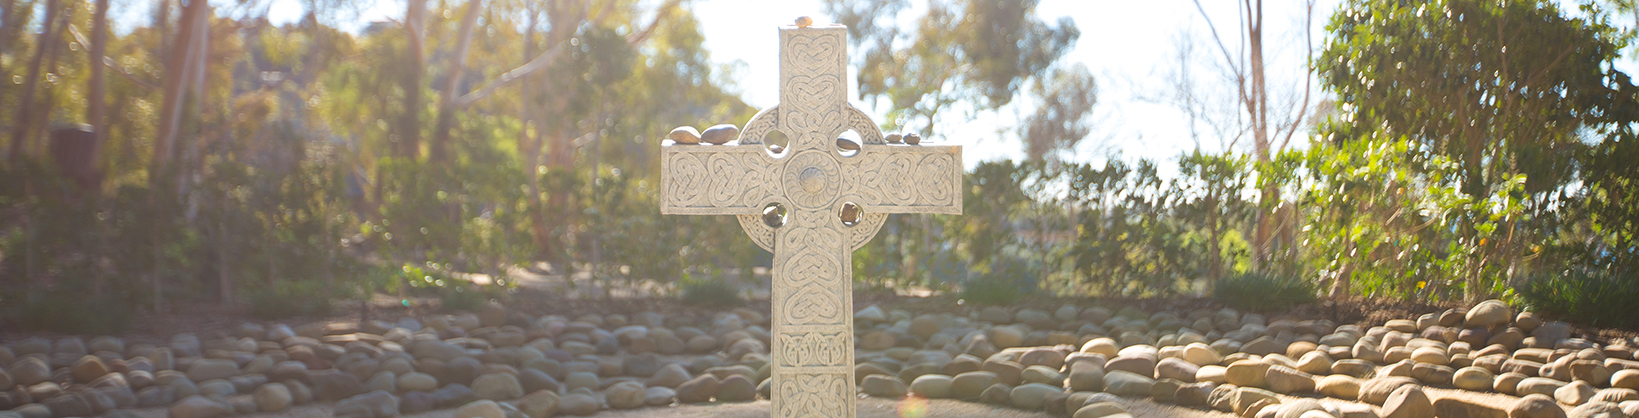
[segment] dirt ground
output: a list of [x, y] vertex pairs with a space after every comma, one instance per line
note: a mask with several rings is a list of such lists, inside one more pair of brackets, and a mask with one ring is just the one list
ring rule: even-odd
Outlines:
[[[1026, 411], [979, 403], [950, 400], [897, 400], [863, 397], [857, 400], [858, 418], [909, 418], [926, 417], [977, 418], [986, 417], [1009, 418], [1050, 418], [1054, 416], [1038, 411]], [[757, 418], [770, 416], [770, 401], [760, 400], [755, 402], [682, 405], [663, 407], [648, 407], [631, 410], [604, 410], [592, 416], [600, 418]], [[1123, 398], [1121, 403], [1133, 416], [1141, 418], [1234, 418], [1233, 414], [1212, 410], [1196, 409], [1158, 403], [1148, 398]], [[1457, 397], [1505, 409], [1519, 398], [1503, 394], [1470, 392], [1455, 389], [1424, 387], [1431, 399]], [[244, 415], [248, 418], [310, 418], [329, 417], [331, 405], [325, 404], [298, 407], [282, 413]], [[408, 418], [453, 418], [454, 409], [445, 409], [404, 416]], [[149, 408], [132, 411], [140, 418], [167, 418], [167, 410], [163, 408]], [[1322, 397], [1310, 397], [1324, 404], [1359, 404], [1354, 402]], [[1286, 401], [1297, 400], [1303, 397], [1280, 395]]]

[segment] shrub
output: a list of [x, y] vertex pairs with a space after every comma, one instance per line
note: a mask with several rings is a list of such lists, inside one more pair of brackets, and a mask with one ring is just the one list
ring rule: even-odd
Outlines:
[[332, 311], [332, 300], [324, 290], [322, 282], [314, 280], [277, 283], [273, 288], [262, 287], [247, 290], [248, 301], [253, 316], [264, 319], [279, 319], [306, 316], [328, 316]]
[[78, 290], [65, 290], [60, 289], [36, 293], [33, 300], [20, 300], [14, 305], [0, 298], [0, 305], [10, 305], [18, 311], [9, 313], [0, 309], [0, 316], [15, 314], [21, 321], [21, 328], [32, 331], [46, 331], [83, 334], [108, 334], [123, 331], [129, 324], [134, 309], [123, 297], [89, 295]]
[[1316, 288], [1314, 283], [1291, 276], [1264, 272], [1249, 272], [1234, 275], [1218, 280], [1213, 290], [1214, 298], [1231, 307], [1247, 311], [1261, 311], [1284, 310], [1316, 300]]
[[1597, 327], [1617, 327], [1630, 328], [1639, 327], [1639, 305], [1633, 301], [1639, 300], [1639, 283], [1631, 276], [1615, 274], [1602, 270], [1593, 272], [1574, 270], [1558, 274], [1537, 277], [1528, 281], [1519, 290], [1518, 295], [1528, 309], [1582, 325]]
[[691, 305], [717, 307], [735, 306], [741, 304], [741, 300], [738, 287], [718, 277], [699, 279], [686, 276], [680, 281], [682, 303]]
[[961, 292], [961, 299], [967, 302], [990, 305], [1003, 305], [1015, 303], [1023, 296], [1024, 292], [1019, 284], [1012, 281], [995, 276], [987, 275], [968, 281]]

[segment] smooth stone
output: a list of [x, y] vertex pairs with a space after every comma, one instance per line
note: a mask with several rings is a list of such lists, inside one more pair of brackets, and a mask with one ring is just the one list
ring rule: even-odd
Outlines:
[[1306, 414], [1313, 411], [1319, 411], [1323, 413], [1327, 411], [1323, 405], [1316, 401], [1311, 399], [1299, 399], [1285, 403], [1280, 406], [1275, 414], [1275, 418], [1302, 418]]
[[1248, 387], [1261, 387], [1265, 385], [1265, 379], [1270, 366], [1266, 363], [1254, 360], [1241, 360], [1233, 363], [1226, 369], [1225, 376], [1227, 382], [1239, 386]]
[[1370, 404], [1382, 405], [1394, 391], [1403, 386], [1416, 385], [1416, 380], [1406, 377], [1382, 377], [1364, 381], [1360, 387], [1358, 400]]
[[692, 127], [685, 126], [676, 128], [669, 132], [667, 138], [678, 144], [683, 144], [687, 145], [698, 144], [701, 140], [699, 131]]
[[478, 377], [471, 386], [476, 396], [481, 399], [492, 400], [506, 400], [515, 399], [523, 396], [524, 392], [521, 384], [513, 374], [507, 373], [490, 373]]
[[[1074, 362], [1069, 365], [1070, 372], [1067, 377], [1067, 385], [1071, 390], [1078, 391], [1091, 391], [1095, 392], [1103, 390], [1105, 386], [1105, 371], [1102, 366], [1094, 362]], [[1189, 381], [1194, 381], [1194, 376], [1191, 376]]]
[[1567, 383], [1551, 379], [1539, 377], [1529, 377], [1520, 381], [1515, 390], [1516, 395], [1541, 394], [1552, 397], [1554, 396], [1557, 390], [1565, 386]]
[[1382, 408], [1382, 418], [1425, 418], [1434, 416], [1434, 408], [1431, 401], [1418, 385], [1405, 385], [1394, 390], [1385, 401]]
[[169, 418], [215, 418], [228, 416], [233, 412], [228, 406], [198, 395], [188, 397], [173, 405], [169, 409]]
[[309, 375], [309, 379], [317, 396], [318, 400], [327, 402], [336, 401], [365, 393], [365, 388], [362, 382], [354, 375], [337, 371], [327, 371]]
[[[985, 371], [972, 371], [959, 374], [952, 378], [951, 389], [951, 396], [958, 399], [973, 399], [979, 397], [983, 391], [995, 383], [997, 383], [997, 377], [996, 373]], [[1102, 388], [1102, 373], [1099, 377], [1100, 380], [1099, 387]]]
[[591, 395], [576, 393], [571, 393], [560, 397], [558, 407], [558, 413], [562, 415], [579, 416], [585, 416], [597, 413], [601, 407], [597, 399]]
[[1072, 418], [1105, 418], [1121, 416], [1132, 416], [1127, 414], [1127, 410], [1114, 402], [1104, 401], [1086, 404], [1076, 411]]
[[1056, 369], [1040, 365], [1034, 365], [1026, 368], [1020, 377], [1025, 381], [1031, 383], [1039, 383], [1059, 386], [1064, 383], [1065, 376]]
[[644, 390], [644, 404], [648, 406], [663, 406], [670, 405], [673, 401], [675, 397], [675, 391], [669, 388], [663, 387], [649, 387]]
[[1002, 383], [996, 383], [985, 389], [981, 394], [979, 400], [983, 403], [1001, 405], [1009, 404], [1011, 401], [1011, 394], [1012, 386]]
[[1264, 380], [1267, 388], [1278, 393], [1293, 394], [1315, 392], [1316, 381], [1313, 376], [1289, 367], [1277, 365], [1272, 365], [1268, 369]]
[[596, 389], [600, 387], [600, 381], [596, 373], [583, 371], [569, 373], [566, 377], [563, 383], [566, 390], [573, 390], [579, 388], [587, 388]]
[[454, 417], [463, 418], [505, 418], [505, 412], [496, 402], [489, 400], [480, 400], [463, 405], [454, 412]]
[[555, 391], [542, 390], [533, 392], [518, 400], [516, 403], [517, 408], [529, 418], [548, 418], [556, 414], [560, 400], [558, 395]]
[[1262, 389], [1247, 387], [1236, 388], [1231, 407], [1236, 414], [1246, 416], [1245, 412], [1249, 409], [1261, 402], [1268, 404], [1277, 404], [1280, 402], [1278, 394]]
[[931, 399], [937, 399], [948, 398], [952, 396], [953, 380], [950, 376], [935, 374], [926, 374], [916, 378], [909, 386], [909, 392], [920, 397]]
[[647, 381], [647, 386], [656, 386], [674, 388], [693, 378], [692, 376], [683, 366], [674, 363], [663, 366]]
[[1639, 401], [1639, 392], [1633, 389], [1619, 388], [1608, 388], [1599, 390], [1596, 394], [1590, 401], [1597, 401], [1615, 403], [1620, 404], [1624, 402], [1635, 401]]
[[1062, 390], [1060, 387], [1037, 383], [1031, 383], [1014, 387], [1009, 394], [1009, 400], [1014, 407], [1027, 410], [1041, 410], [1050, 394], [1062, 394]]
[[1482, 302], [1467, 311], [1466, 318], [1465, 327], [1481, 327], [1488, 328], [1497, 325], [1509, 322], [1514, 316], [1511, 308], [1502, 302], [1494, 299]]
[[253, 393], [253, 397], [258, 407], [258, 410], [262, 412], [279, 412], [287, 409], [293, 404], [293, 397], [286, 385], [279, 383], [267, 383], [257, 388]]
[[732, 375], [724, 378], [720, 381], [716, 398], [720, 402], [748, 402], [756, 399], [756, 384], [748, 377], [744, 375]]
[[715, 396], [720, 385], [720, 381], [716, 376], [708, 374], [704, 374], [681, 384], [675, 389], [677, 394], [676, 396], [679, 403], [700, 403], [709, 402], [711, 398]]
[[1148, 396], [1155, 382], [1152, 378], [1124, 371], [1110, 371], [1105, 376], [1105, 392], [1121, 396]]
[[231, 360], [206, 358], [196, 360], [189, 366], [186, 374], [189, 379], [196, 382], [202, 382], [215, 379], [225, 379], [230, 377], [237, 376], [240, 372], [238, 364]]
[[1447, 397], [1438, 399], [1433, 402], [1434, 413], [1436, 417], [1447, 418], [1508, 418], [1508, 413], [1500, 409], [1471, 400], [1460, 398]]
[[736, 138], [739, 134], [739, 130], [734, 124], [719, 124], [709, 128], [700, 134], [700, 141], [716, 145], [722, 145]]
[[1479, 392], [1484, 392], [1492, 389], [1496, 376], [1488, 370], [1483, 368], [1470, 366], [1459, 369], [1453, 374], [1451, 384], [1457, 388]]
[[404, 391], [429, 391], [437, 388], [438, 384], [437, 379], [427, 373], [412, 372], [396, 377], [396, 385], [399, 390]]
[[640, 407], [644, 405], [646, 400], [646, 394], [642, 384], [635, 382], [628, 381], [615, 384], [605, 390], [605, 399], [610, 408], [617, 409], [632, 409]]
[[384, 391], [375, 391], [344, 399], [335, 403], [333, 414], [336, 418], [385, 418], [399, 415], [398, 405], [400, 401], [394, 396]]
[[1573, 409], [1567, 412], [1567, 417], [1572, 418], [1627, 418], [1627, 415], [1618, 405], [1604, 402], [1589, 402]]
[[1539, 394], [1532, 394], [1521, 398], [1512, 405], [1508, 411], [1508, 417], [1513, 418], [1566, 418], [1566, 413], [1552, 398]]
[[1572, 406], [1580, 405], [1587, 402], [1597, 393], [1597, 389], [1594, 388], [1586, 382], [1578, 380], [1565, 385], [1554, 391], [1554, 397], [1559, 403]]
[[[861, 389], [867, 394], [875, 397], [895, 399], [905, 396], [908, 392], [908, 386], [902, 381], [895, 377], [884, 375], [874, 375], [866, 377], [861, 385]], [[952, 393], [954, 393], [954, 380], [953, 378], [952, 389]]]

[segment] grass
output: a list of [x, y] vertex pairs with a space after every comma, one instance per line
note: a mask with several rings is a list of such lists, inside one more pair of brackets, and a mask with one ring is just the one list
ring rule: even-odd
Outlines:
[[1263, 272], [1249, 272], [1226, 277], [1217, 281], [1213, 290], [1213, 297], [1231, 307], [1245, 311], [1259, 312], [1288, 309], [1315, 301], [1317, 297], [1315, 283], [1289, 276]]
[[1630, 329], [1639, 328], [1639, 294], [1639, 278], [1629, 275], [1618, 274], [1603, 270], [1589, 272], [1577, 270], [1537, 277], [1529, 281], [1519, 289], [1517, 295], [1530, 310], [1582, 325], [1596, 327], [1617, 327]]

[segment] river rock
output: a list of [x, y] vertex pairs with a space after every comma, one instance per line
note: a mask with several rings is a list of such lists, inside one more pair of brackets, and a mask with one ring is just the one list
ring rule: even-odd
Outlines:
[[712, 397], [716, 396], [720, 384], [720, 380], [716, 376], [708, 374], [704, 374], [681, 384], [675, 389], [677, 393], [677, 399], [679, 403], [700, 403], [709, 402]]
[[1383, 404], [1382, 413], [1382, 418], [1425, 418], [1435, 416], [1432, 402], [1419, 386], [1413, 385], [1405, 385], [1397, 388], [1390, 394]]
[[1597, 393], [1597, 389], [1594, 388], [1586, 382], [1578, 380], [1565, 385], [1554, 391], [1554, 397], [1559, 403], [1567, 405], [1576, 406], [1585, 403], [1589, 400]]
[[1403, 386], [1416, 385], [1416, 380], [1408, 377], [1382, 377], [1368, 380], [1362, 383], [1359, 392], [1358, 399], [1362, 402], [1371, 404], [1382, 405], [1394, 391]]
[[1037, 383], [1031, 383], [1015, 387], [1010, 391], [1009, 399], [1014, 407], [1027, 410], [1042, 410], [1047, 398], [1052, 394], [1062, 394], [1062, 389], [1056, 386]]
[[1111, 371], [1105, 375], [1105, 391], [1119, 396], [1148, 396], [1155, 382], [1153, 378], [1123, 371]]
[[507, 373], [490, 373], [481, 376], [474, 380], [472, 387], [475, 395], [480, 399], [493, 400], [506, 400], [515, 399], [523, 396], [524, 392], [521, 384], [514, 375]]
[[337, 418], [384, 418], [398, 416], [398, 398], [384, 391], [374, 391], [369, 393], [348, 398], [336, 402], [333, 411], [333, 416]]
[[581, 416], [585, 416], [594, 414], [598, 412], [601, 406], [596, 398], [590, 395], [578, 393], [571, 393], [560, 397], [558, 411], [560, 415]]
[[557, 412], [559, 401], [559, 395], [553, 391], [542, 390], [533, 392], [518, 400], [516, 403], [517, 408], [529, 418], [548, 418], [554, 416]]
[[169, 418], [215, 418], [228, 416], [233, 412], [228, 406], [195, 394], [184, 399], [169, 408]]
[[1265, 385], [1265, 380], [1269, 367], [1269, 365], [1260, 361], [1252, 360], [1241, 360], [1233, 363], [1226, 369], [1225, 376], [1227, 382], [1239, 386], [1261, 387]]
[[1627, 418], [1626, 414], [1618, 405], [1604, 402], [1589, 402], [1566, 412], [1569, 418]]
[[1464, 418], [1508, 418], [1508, 413], [1501, 409], [1472, 400], [1458, 397], [1448, 397], [1438, 399], [1433, 402], [1434, 414], [1439, 417]]
[[1566, 413], [1552, 398], [1539, 394], [1532, 394], [1524, 397], [1515, 402], [1508, 412], [1509, 418], [1566, 418]]
[[293, 399], [288, 387], [281, 383], [267, 383], [257, 388], [253, 393], [253, 397], [258, 407], [258, 410], [262, 412], [279, 412], [289, 408], [293, 404]]
[[1264, 380], [1267, 388], [1278, 393], [1294, 394], [1314, 392], [1316, 382], [1313, 376], [1289, 367], [1277, 365], [1271, 365], [1268, 369]]
[[[866, 377], [863, 381], [861, 388], [866, 394], [877, 397], [893, 399], [897, 399], [906, 395], [908, 391], [908, 386], [902, 381], [895, 377], [883, 375], [872, 375]], [[952, 386], [954, 389], [954, 378]]]
[[1467, 311], [1465, 327], [1481, 327], [1488, 328], [1509, 322], [1513, 317], [1512, 309], [1502, 302], [1494, 299], [1482, 302]]
[[924, 398], [935, 399], [948, 398], [952, 396], [953, 379], [949, 376], [938, 374], [925, 374], [914, 379], [908, 388], [911, 393]]

